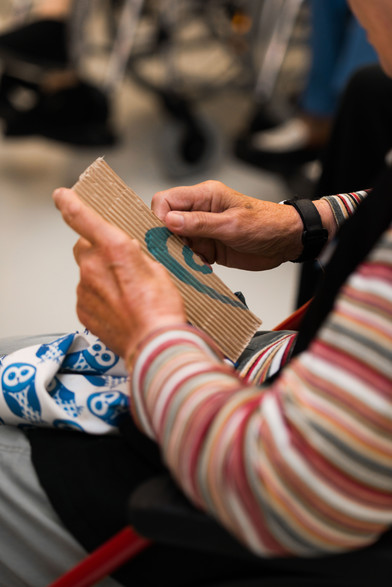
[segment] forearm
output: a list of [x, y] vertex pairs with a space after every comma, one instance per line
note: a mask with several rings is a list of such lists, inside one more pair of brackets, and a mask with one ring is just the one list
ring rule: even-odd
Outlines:
[[[214, 348], [194, 330], [186, 341], [181, 329], [160, 339], [155, 337], [142, 350], [136, 361], [133, 377], [134, 413], [140, 424], [161, 446], [165, 460], [179, 483], [195, 503], [208, 510], [253, 550], [264, 556], [288, 554], [303, 555], [358, 548], [373, 542], [392, 520], [392, 487], [390, 471], [391, 437], [390, 421], [386, 415], [391, 409], [390, 339], [387, 334], [391, 307], [391, 283], [384, 279], [391, 267], [379, 274], [380, 256], [377, 263], [366, 266], [366, 290], [360, 276], [349, 283], [340, 297], [336, 309], [310, 349], [286, 367], [273, 384], [262, 388], [247, 384], [232, 370], [223, 364]], [[374, 292], [374, 279], [381, 279], [383, 285]], [[381, 318], [380, 307], [386, 309]]]

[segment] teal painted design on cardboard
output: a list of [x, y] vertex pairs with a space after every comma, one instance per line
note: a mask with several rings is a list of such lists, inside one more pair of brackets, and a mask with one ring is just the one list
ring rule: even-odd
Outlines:
[[[148, 250], [154, 257], [159, 262], [163, 265], [174, 275], [183, 282], [213, 299], [218, 300], [225, 304], [245, 310], [248, 308], [241, 302], [230, 298], [197, 280], [194, 275], [183, 266], [170, 254], [167, 243], [172, 233], [165, 227], [156, 227], [147, 231], [145, 235], [145, 240]], [[207, 274], [213, 271], [208, 265], [200, 265], [196, 263], [193, 257], [193, 253], [189, 247], [184, 246], [182, 251], [184, 259], [188, 266], [197, 271]]]
[[212, 268], [208, 264], [204, 263], [201, 265], [196, 262], [194, 258], [194, 254], [192, 250], [188, 247], [184, 245], [182, 252], [185, 261], [189, 267], [204, 274], [208, 274], [212, 273]]

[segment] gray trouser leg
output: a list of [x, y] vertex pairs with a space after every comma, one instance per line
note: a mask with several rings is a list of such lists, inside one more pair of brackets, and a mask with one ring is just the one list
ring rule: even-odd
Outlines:
[[[0, 426], [0, 587], [45, 587], [77, 564], [88, 555], [63, 525], [48, 500], [39, 482], [32, 464], [30, 445], [25, 435], [16, 427]], [[50, 342], [62, 334], [44, 334], [35, 336], [2, 338], [0, 342], [0, 356], [31, 345]], [[109, 577], [99, 583], [100, 587], [115, 587], [119, 584]]]
[[21, 336], [17, 336], [2, 338], [0, 338], [0, 356], [9, 354], [15, 351], [32, 345], [48, 343], [64, 335], [58, 332], [58, 334], [45, 334], [39, 335]]
[[[65, 528], [52, 508], [40, 485], [31, 462], [29, 441], [19, 429], [9, 426], [0, 426], [0, 586], [5, 587], [45, 587], [81, 561], [87, 554]], [[118, 583], [109, 578], [99, 583], [103, 587], [116, 587]]]

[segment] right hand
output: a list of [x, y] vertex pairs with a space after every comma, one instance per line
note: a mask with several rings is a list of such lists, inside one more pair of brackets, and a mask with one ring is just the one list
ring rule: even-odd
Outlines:
[[85, 327], [98, 337], [112, 350], [125, 359], [129, 358], [140, 342], [161, 327], [186, 324], [186, 316], [182, 297], [166, 268], [141, 251], [140, 243], [130, 237], [122, 230], [106, 221], [94, 210], [82, 202], [74, 191], [62, 188], [54, 192], [53, 198], [65, 221], [80, 237], [74, 248], [74, 255], [80, 269], [80, 280], [77, 290], [77, 313], [80, 320]]
[[152, 200], [152, 210], [171, 231], [184, 239], [190, 247], [206, 261], [211, 264], [215, 262], [222, 265], [249, 270], [261, 270], [270, 269], [279, 265], [283, 262], [297, 258], [302, 250], [301, 238], [303, 229], [302, 221], [293, 206], [287, 206], [246, 196], [230, 188], [218, 181], [207, 181], [194, 186], [174, 188], [156, 193]]

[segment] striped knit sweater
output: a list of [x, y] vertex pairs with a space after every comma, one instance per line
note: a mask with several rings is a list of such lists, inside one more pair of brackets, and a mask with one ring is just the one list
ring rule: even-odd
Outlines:
[[[285, 363], [294, 336], [283, 335], [265, 355], [266, 366], [260, 356], [240, 374], [224, 362], [219, 352], [205, 334], [192, 327], [182, 325], [157, 332], [142, 343], [135, 361], [132, 377], [132, 411], [140, 427], [160, 445], [165, 462], [187, 495], [199, 506], [209, 512], [254, 552], [264, 556], [291, 555], [308, 556], [346, 551], [371, 544], [392, 522], [392, 225], [368, 257], [345, 283], [330, 314], [307, 351], [286, 363], [272, 383], [264, 380], [275, 360], [274, 372]], [[335, 214], [346, 215], [351, 196], [334, 197]]]

